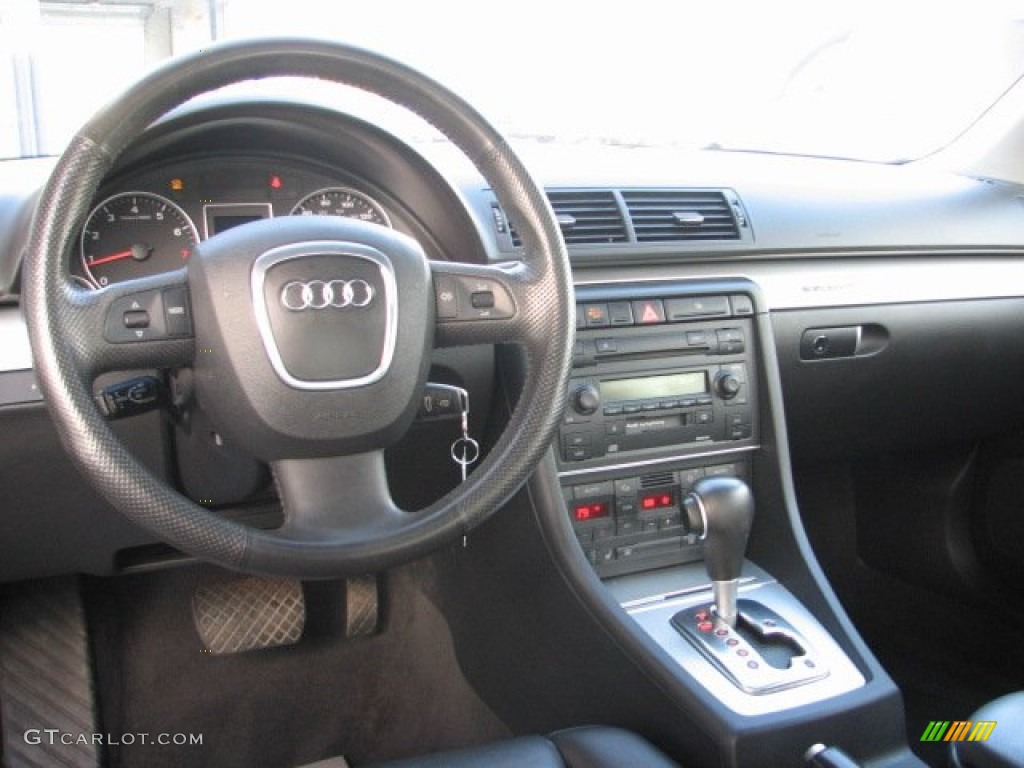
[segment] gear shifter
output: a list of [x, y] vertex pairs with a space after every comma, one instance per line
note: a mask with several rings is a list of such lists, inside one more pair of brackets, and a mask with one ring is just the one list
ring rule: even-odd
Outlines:
[[682, 503], [688, 529], [703, 539], [705, 567], [712, 583], [713, 602], [689, 606], [673, 615], [671, 624], [742, 690], [751, 693], [763, 693], [804, 684], [829, 675], [828, 667], [791, 623], [775, 611], [755, 599], [738, 599], [737, 593], [754, 511], [753, 493], [744, 482], [732, 476], [699, 479]]
[[700, 479], [682, 502], [689, 529], [700, 536], [704, 543], [704, 557], [706, 569], [712, 583], [716, 615], [730, 626], [735, 626], [737, 619], [737, 597], [738, 585], [754, 511], [753, 497], [750, 488], [741, 480], [731, 477], [715, 477]]

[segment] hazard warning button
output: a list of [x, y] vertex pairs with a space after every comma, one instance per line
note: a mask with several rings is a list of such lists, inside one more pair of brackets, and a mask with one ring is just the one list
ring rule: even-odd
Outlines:
[[665, 323], [665, 313], [663, 304], [660, 299], [646, 299], [648, 300], [632, 301], [634, 319], [636, 324], [641, 325]]

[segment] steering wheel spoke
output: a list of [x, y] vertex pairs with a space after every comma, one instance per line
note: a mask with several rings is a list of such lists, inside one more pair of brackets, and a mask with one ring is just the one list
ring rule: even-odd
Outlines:
[[285, 514], [285, 522], [280, 531], [285, 537], [305, 541], [333, 541], [395, 527], [404, 514], [394, 504], [388, 487], [382, 450], [352, 455], [309, 459], [286, 459], [272, 463], [272, 469]]
[[193, 360], [195, 348], [186, 274], [182, 270], [114, 284], [98, 291], [84, 291], [76, 287], [69, 287], [67, 293], [68, 312], [75, 329], [72, 335], [80, 370], [91, 378], [108, 371], [187, 366]]
[[491, 265], [445, 262], [431, 262], [436, 306], [436, 324], [435, 343], [438, 347], [509, 342], [526, 343], [530, 341], [530, 326], [525, 322], [534, 282], [531, 270], [521, 262], [509, 262]]

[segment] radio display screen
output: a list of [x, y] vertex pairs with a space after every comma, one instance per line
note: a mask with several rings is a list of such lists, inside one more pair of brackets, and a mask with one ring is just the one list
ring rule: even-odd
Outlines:
[[647, 377], [601, 381], [601, 398], [606, 401], [621, 401], [676, 397], [707, 393], [707, 375], [705, 371], [692, 372]]

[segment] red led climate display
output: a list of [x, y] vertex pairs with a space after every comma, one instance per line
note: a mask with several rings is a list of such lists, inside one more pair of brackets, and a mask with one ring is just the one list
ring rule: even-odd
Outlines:
[[654, 510], [675, 506], [673, 495], [668, 493], [662, 493], [652, 495], [642, 496], [640, 500], [640, 505], [642, 510]]
[[573, 512], [574, 520], [580, 522], [608, 516], [609, 511], [609, 505], [604, 502], [596, 502], [594, 503], [574, 505]]

